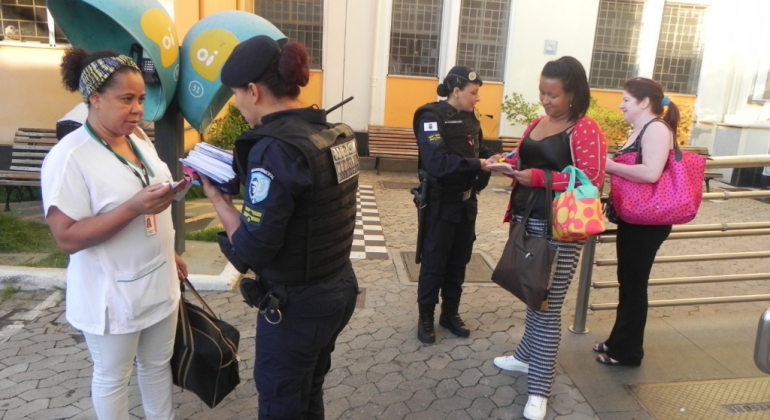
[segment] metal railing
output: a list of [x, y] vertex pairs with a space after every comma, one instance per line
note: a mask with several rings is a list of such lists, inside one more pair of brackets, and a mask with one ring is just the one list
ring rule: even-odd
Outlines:
[[755, 344], [754, 357], [755, 363], [758, 368], [765, 373], [770, 374], [770, 308], [768, 308], [760, 318], [759, 322], [757, 335]]
[[[617, 230], [608, 230], [600, 235], [588, 238], [583, 247], [577, 298], [573, 325], [569, 329], [574, 333], [587, 333], [586, 322], [588, 309], [595, 310], [608, 310], [617, 308], [617, 303], [607, 303], [589, 304], [590, 288], [610, 288], [619, 286], [617, 282], [604, 282], [592, 283], [593, 267], [616, 265], [618, 260], [610, 259], [595, 260], [596, 247], [598, 243], [615, 243]], [[731, 237], [738, 236], [770, 235], [770, 222], [751, 222], [747, 223], [733, 223], [674, 226], [668, 240]], [[707, 276], [654, 279], [649, 281], [649, 286], [691, 284], [770, 279], [770, 273], [756, 273], [744, 275]], [[761, 301], [770, 300], [770, 294], [660, 300], [649, 301], [649, 307], [673, 306]], [[770, 257], [770, 251], [755, 252], [725, 253], [706, 255], [688, 255], [656, 257], [655, 263], [671, 263], [716, 260], [766, 258]], [[770, 166], [770, 155], [749, 155], [745, 156], [713, 157], [707, 160], [706, 168], [738, 168]], [[725, 200], [737, 198], [757, 198], [770, 197], [770, 191], [743, 191], [739, 192], [726, 192], [704, 193], [702, 199]], [[766, 345], [770, 350], [770, 331], [767, 331]], [[770, 315], [768, 315], [768, 325], [770, 325]]]

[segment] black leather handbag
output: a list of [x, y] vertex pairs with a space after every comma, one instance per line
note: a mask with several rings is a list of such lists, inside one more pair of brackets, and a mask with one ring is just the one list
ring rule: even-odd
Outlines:
[[214, 407], [240, 383], [237, 353], [240, 335], [239, 331], [231, 325], [219, 319], [186, 278], [181, 288], [187, 286], [206, 310], [191, 303], [182, 295], [180, 302], [175, 344], [171, 364], [173, 380], [174, 384], [195, 394], [210, 408]]
[[526, 232], [526, 223], [535, 204], [535, 194], [531, 194], [521, 222], [512, 219], [509, 237], [502, 255], [492, 275], [492, 280], [518, 298], [534, 311], [543, 311], [547, 309], [547, 296], [553, 282], [557, 260], [558, 248], [550, 243], [548, 239], [551, 235], [552, 217], [551, 189], [552, 181], [552, 175], [550, 171], [544, 171], [546, 188], [545, 201], [545, 208], [547, 215], [547, 223], [544, 237], [532, 236]]

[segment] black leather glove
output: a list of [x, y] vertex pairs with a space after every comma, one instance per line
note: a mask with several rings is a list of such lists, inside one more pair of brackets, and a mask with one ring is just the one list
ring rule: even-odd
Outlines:
[[474, 188], [476, 191], [480, 191], [487, 187], [491, 177], [491, 172], [485, 172], [483, 171], [478, 173], [474, 182]]

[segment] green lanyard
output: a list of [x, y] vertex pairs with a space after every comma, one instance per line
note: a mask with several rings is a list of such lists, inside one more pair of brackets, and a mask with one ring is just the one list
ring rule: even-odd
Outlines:
[[147, 187], [149, 184], [149, 177], [142, 157], [131, 140], [129, 136], [125, 136], [136, 153], [141, 165], [141, 174], [122, 156], [113, 150], [110, 145], [96, 135], [89, 123], [85, 123], [86, 130], [92, 138], [98, 141], [111, 152], [122, 163], [140, 180], [143, 188]]

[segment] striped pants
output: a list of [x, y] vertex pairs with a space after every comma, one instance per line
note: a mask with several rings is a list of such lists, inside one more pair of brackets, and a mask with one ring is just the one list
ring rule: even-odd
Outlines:
[[[558, 247], [556, 271], [551, 289], [548, 295], [548, 310], [541, 312], [527, 308], [526, 315], [525, 332], [514, 354], [515, 359], [529, 364], [528, 377], [528, 394], [549, 398], [555, 373], [556, 358], [561, 336], [561, 311], [569, 285], [576, 270], [581, 245], [577, 243], [567, 243], [551, 240], [550, 243]], [[535, 236], [543, 236], [547, 224], [546, 220], [529, 219], [527, 223], [527, 232]], [[518, 220], [522, 219], [517, 215]]]

